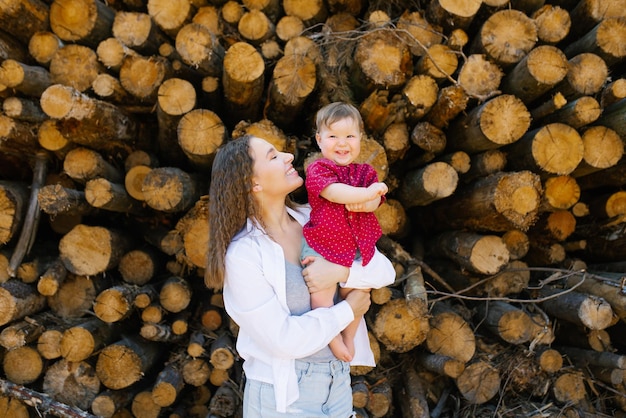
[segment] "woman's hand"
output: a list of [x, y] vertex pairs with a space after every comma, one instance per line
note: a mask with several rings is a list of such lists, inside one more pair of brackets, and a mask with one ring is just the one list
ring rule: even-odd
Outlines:
[[355, 318], [362, 316], [366, 313], [370, 306], [371, 305], [370, 292], [369, 290], [361, 289], [352, 289], [348, 294], [345, 299], [349, 304], [352, 308]]
[[305, 282], [309, 289], [310, 294], [332, 287], [336, 287], [337, 283], [344, 282], [347, 280], [349, 273], [349, 268], [328, 261], [320, 257], [308, 256], [303, 259], [302, 263], [305, 267], [302, 272]]

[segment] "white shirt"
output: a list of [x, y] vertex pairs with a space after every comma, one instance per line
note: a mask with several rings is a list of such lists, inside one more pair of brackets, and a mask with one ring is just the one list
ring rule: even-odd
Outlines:
[[[248, 220], [246, 227], [237, 234], [228, 248], [225, 260], [226, 270], [223, 293], [226, 311], [239, 327], [237, 339], [237, 351], [244, 360], [243, 368], [248, 378], [273, 384], [278, 412], [286, 412], [287, 406], [299, 398], [295, 366], [295, 359], [306, 357], [322, 349], [354, 319], [353, 311], [348, 303], [343, 301], [329, 308], [318, 308], [298, 316], [291, 315], [286, 300], [285, 257], [281, 246], [268, 237], [264, 231]], [[352, 288], [374, 287], [378, 288], [394, 283], [395, 271], [390, 261], [377, 250], [374, 257], [364, 268], [358, 260], [353, 264], [347, 281], [342, 286]], [[369, 342], [365, 322], [363, 317], [355, 337], [355, 355], [351, 365], [376, 366]], [[288, 213], [302, 225], [308, 220], [310, 210], [307, 206], [298, 212], [288, 208]]]

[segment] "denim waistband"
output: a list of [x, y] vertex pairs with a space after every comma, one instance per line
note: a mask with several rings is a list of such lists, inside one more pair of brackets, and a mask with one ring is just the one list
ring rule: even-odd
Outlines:
[[328, 373], [332, 375], [336, 373], [345, 372], [350, 372], [350, 363], [339, 360], [333, 360], [326, 362], [308, 362], [299, 360], [295, 360], [295, 366], [296, 370], [303, 370], [309, 373]]

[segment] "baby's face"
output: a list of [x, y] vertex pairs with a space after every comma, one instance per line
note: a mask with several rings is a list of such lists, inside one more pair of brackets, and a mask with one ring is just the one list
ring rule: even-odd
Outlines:
[[316, 135], [316, 139], [323, 156], [342, 166], [352, 163], [358, 156], [360, 152], [360, 147], [361, 133], [357, 122], [349, 118], [343, 118], [327, 126], [322, 127]]

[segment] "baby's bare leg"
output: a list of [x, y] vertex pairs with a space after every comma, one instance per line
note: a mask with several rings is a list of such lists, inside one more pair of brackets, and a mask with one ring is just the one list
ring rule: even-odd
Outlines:
[[[346, 346], [351, 357], [354, 357], [355, 351], [354, 339], [360, 322], [361, 317], [356, 317], [341, 333], [343, 340], [343, 344]], [[340, 291], [340, 296], [344, 299], [347, 294], [355, 289], [342, 288]], [[362, 290], [356, 290], [359, 291], [364, 291]]]
[[[334, 305], [334, 297], [336, 289], [334, 287], [317, 292], [311, 293], [311, 308], [314, 309], [320, 307], [330, 307]], [[329, 342], [329, 346], [334, 355], [340, 360], [348, 362], [352, 360], [354, 353], [354, 349], [352, 349], [352, 355], [344, 342], [343, 336], [339, 334]]]

